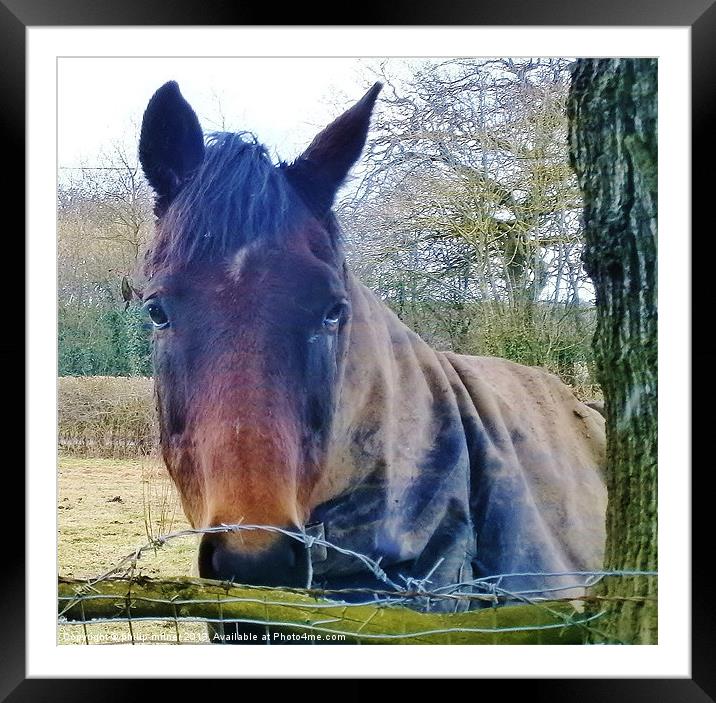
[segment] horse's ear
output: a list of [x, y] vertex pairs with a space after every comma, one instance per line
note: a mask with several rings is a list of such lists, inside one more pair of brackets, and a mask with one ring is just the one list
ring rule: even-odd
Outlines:
[[121, 291], [122, 297], [125, 303], [125, 311], [127, 310], [131, 302], [134, 298], [141, 300], [142, 296], [142, 292], [137, 288], [134, 285], [127, 275], [123, 275], [121, 283]]
[[349, 171], [358, 159], [365, 144], [370, 123], [371, 114], [382, 84], [378, 82], [374, 84], [361, 100], [341, 115], [318, 134], [304, 152], [286, 170], [287, 176], [316, 210], [322, 214], [328, 212], [332, 206], [337, 191], [344, 181]]
[[155, 211], [157, 215], [161, 215], [185, 183], [202, 163], [204, 156], [204, 139], [198, 119], [192, 108], [180, 93], [178, 84], [174, 81], [169, 81], [157, 90], [150, 100], [144, 113], [139, 144], [139, 157], [145, 176], [156, 194]]

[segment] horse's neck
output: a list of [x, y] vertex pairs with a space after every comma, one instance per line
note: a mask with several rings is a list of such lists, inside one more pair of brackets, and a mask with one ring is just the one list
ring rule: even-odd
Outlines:
[[326, 475], [327, 482], [321, 487], [321, 499], [331, 498], [358, 484], [371, 474], [385, 472], [384, 479], [398, 488], [414, 479], [440, 430], [441, 418], [435, 415], [441, 401], [455, 406], [454, 396], [443, 368], [444, 360], [411, 330], [370, 291], [351, 275], [349, 282], [351, 296], [352, 318], [334, 420], [333, 438]]
[[[438, 584], [458, 580], [474, 540], [470, 527], [467, 498], [469, 459], [456, 393], [450, 381], [448, 361], [411, 331], [367, 289], [353, 279], [351, 283], [352, 318], [328, 458], [314, 493], [315, 507], [311, 521], [323, 523], [328, 540], [382, 560], [381, 566], [403, 576], [432, 574]], [[327, 573], [355, 569], [355, 563], [342, 564], [330, 559], [320, 567]]]
[[429, 419], [425, 414], [417, 418], [415, 411], [418, 407], [428, 408], [432, 392], [426, 377], [432, 367], [439, 369], [440, 363], [435, 352], [414, 332], [407, 327], [375, 294], [354, 278], [351, 283], [351, 293], [353, 312], [344, 376], [341, 380], [341, 395], [349, 403], [344, 410], [351, 417], [353, 424], [365, 425], [388, 424], [396, 430], [402, 423], [416, 430]]

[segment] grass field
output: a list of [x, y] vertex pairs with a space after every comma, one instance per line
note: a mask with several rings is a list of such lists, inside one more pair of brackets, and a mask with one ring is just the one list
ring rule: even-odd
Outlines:
[[[175, 490], [162, 464], [149, 458], [124, 460], [80, 457], [60, 455], [58, 469], [58, 574], [78, 578], [94, 578], [108, 571], [123, 557], [156, 536], [188, 527]], [[193, 572], [197, 540], [191, 537], [175, 540], [158, 550], [144, 553], [138, 565], [138, 573], [150, 577], [190, 576]], [[86, 628], [90, 642], [132, 641], [127, 625], [97, 625]], [[134, 640], [143, 638], [162, 639], [175, 635], [174, 623], [134, 623]], [[58, 630], [58, 643], [85, 643], [85, 633], [81, 625], [63, 625]], [[200, 624], [182, 624], [180, 635], [182, 641], [206, 640], [205, 626]]]

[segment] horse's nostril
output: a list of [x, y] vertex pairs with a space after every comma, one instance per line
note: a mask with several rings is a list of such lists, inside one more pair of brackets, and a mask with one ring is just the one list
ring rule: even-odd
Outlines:
[[204, 578], [219, 578], [216, 574], [213, 562], [213, 558], [217, 544], [215, 535], [204, 535], [200, 543], [198, 557], [198, 563], [200, 576]]
[[288, 547], [286, 555], [286, 563], [287, 567], [292, 569], [296, 567], [297, 562], [296, 553], [293, 548], [294, 540], [290, 539], [290, 544], [287, 545]]
[[203, 536], [199, 550], [199, 572], [202, 577], [220, 580], [229, 580], [245, 584], [284, 587], [301, 587], [306, 585], [308, 566], [304, 545], [282, 534], [268, 549], [255, 553], [232, 550], [224, 535], [207, 534]]

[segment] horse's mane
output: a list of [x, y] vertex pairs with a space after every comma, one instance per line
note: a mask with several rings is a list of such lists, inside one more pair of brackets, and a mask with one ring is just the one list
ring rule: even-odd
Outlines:
[[204, 159], [198, 170], [180, 191], [160, 221], [146, 261], [149, 272], [165, 264], [184, 265], [198, 259], [215, 260], [229, 256], [248, 244], [261, 240], [278, 243], [287, 237], [306, 211], [299, 198], [282, 172], [272, 161], [265, 147], [250, 132], [230, 133], [223, 132], [210, 135], [207, 140]]

